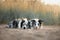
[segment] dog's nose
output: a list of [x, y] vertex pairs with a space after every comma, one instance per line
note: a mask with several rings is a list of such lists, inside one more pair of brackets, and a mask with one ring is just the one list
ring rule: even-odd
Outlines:
[[25, 27], [22, 29], [27, 29]]
[[39, 29], [39, 26], [35, 26], [35, 29]]

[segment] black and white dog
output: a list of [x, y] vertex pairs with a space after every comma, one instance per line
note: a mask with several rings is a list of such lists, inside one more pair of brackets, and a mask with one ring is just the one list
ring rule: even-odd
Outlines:
[[21, 24], [21, 28], [23, 29], [27, 29], [28, 27], [28, 22], [27, 18], [23, 18]]
[[9, 22], [8, 26], [9, 24], [9, 28], [21, 28], [26, 29], [28, 26], [28, 22], [27, 18], [22, 18], [24, 19], [16, 19], [10, 22]]
[[18, 28], [27, 29], [36, 28], [36, 29], [41, 27], [41, 25], [43, 21], [44, 20], [36, 19], [27, 20], [27, 18], [23, 18], [21, 19], [16, 19], [10, 22], [9, 22], [8, 26], [9, 24], [9, 28]]
[[36, 29], [41, 27], [41, 25], [43, 21], [39, 19], [32, 19], [30, 20], [29, 21], [29, 28], [36, 28]]
[[18, 21], [19, 20], [15, 19], [13, 20], [8, 23], [8, 27], [11, 28], [18, 28]]

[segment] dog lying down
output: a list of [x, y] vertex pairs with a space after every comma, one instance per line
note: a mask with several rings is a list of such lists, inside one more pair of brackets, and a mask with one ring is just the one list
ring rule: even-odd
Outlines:
[[43, 20], [37, 19], [32, 19], [28, 20], [27, 18], [22, 18], [24, 19], [15, 19], [9, 22], [8, 24], [8, 28], [15, 28], [28, 29], [33, 29], [31, 28], [36, 29], [40, 29], [41, 28], [42, 29], [43, 28], [42, 23], [43, 25]]

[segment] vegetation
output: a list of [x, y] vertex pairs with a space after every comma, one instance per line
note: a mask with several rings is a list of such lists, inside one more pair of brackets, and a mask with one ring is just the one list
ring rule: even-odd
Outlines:
[[[60, 23], [60, 12], [59, 14], [60, 10], [59, 12], [60, 8], [59, 6], [55, 6], [45, 5], [39, 1], [36, 0], [32, 1], [34, 0], [27, 1], [29, 0], [24, 1], [26, 0], [14, 0], [16, 1], [12, 0], [7, 0], [3, 1], [1, 0], [0, 3], [0, 24], [5, 23], [7, 23], [12, 20], [16, 18], [20, 18], [25, 17], [30, 19], [34, 18], [38, 18], [43, 20], [46, 26], [47, 25], [59, 25]], [[56, 18], [55, 15], [58, 14], [58, 16]], [[57, 10], [57, 11], [56, 12], [56, 10]], [[54, 14], [55, 13], [57, 14]]]
[[58, 18], [55, 18], [54, 13], [52, 12], [46, 12], [45, 14], [42, 12], [41, 11], [35, 12], [32, 10], [28, 10], [24, 11], [26, 10], [20, 10], [16, 8], [14, 9], [9, 8], [11, 9], [7, 9], [3, 10], [5, 9], [0, 9], [0, 24], [5, 23], [7, 23], [12, 20], [16, 18], [20, 18], [25, 17], [30, 19], [34, 18], [38, 18], [43, 20], [45, 25], [57, 25], [55, 24], [59, 25], [60, 24], [60, 20], [59, 22], [60, 18], [60, 14], [59, 13]]

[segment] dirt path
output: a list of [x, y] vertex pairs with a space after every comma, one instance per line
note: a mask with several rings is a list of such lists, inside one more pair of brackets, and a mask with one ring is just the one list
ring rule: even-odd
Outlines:
[[24, 29], [26, 30], [20, 29], [13, 29], [5, 28], [6, 25], [0, 25], [0, 40], [60, 40], [60, 27], [50, 26], [51, 27], [47, 26], [43, 26], [45, 27], [42, 29], [37, 30], [29, 29]]

